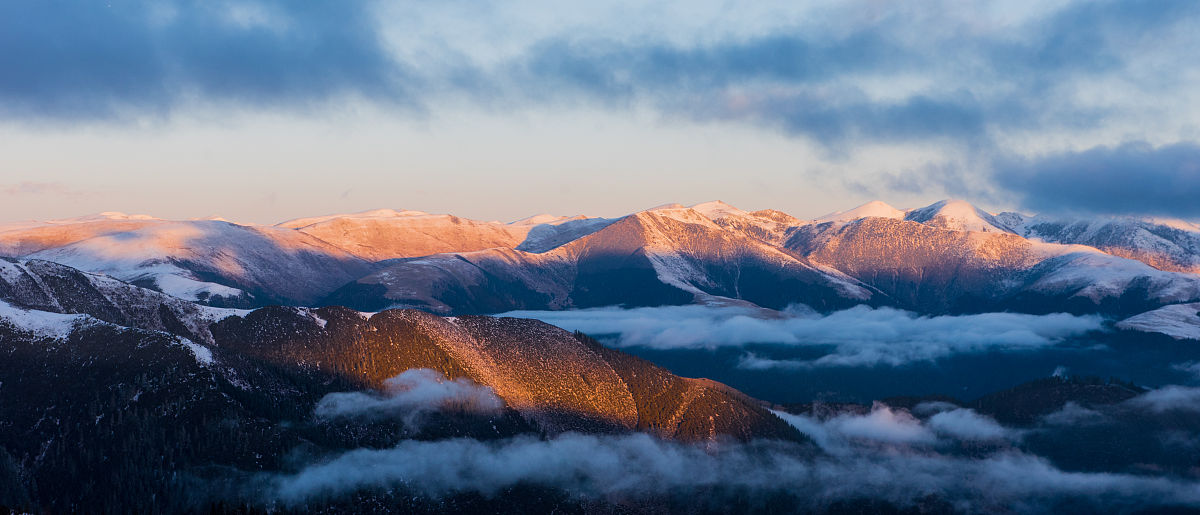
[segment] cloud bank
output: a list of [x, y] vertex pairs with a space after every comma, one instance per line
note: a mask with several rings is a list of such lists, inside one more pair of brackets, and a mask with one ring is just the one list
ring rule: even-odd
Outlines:
[[466, 378], [450, 380], [440, 373], [429, 369], [409, 369], [396, 376], [386, 380], [383, 392], [343, 392], [326, 394], [316, 405], [315, 415], [322, 418], [357, 417], [376, 418], [401, 417], [411, 422], [415, 416], [431, 411], [447, 410], [480, 414], [497, 414], [505, 405], [491, 388], [477, 384]]
[[[1013, 441], [1020, 439], [1020, 432], [1002, 426], [992, 419], [972, 410], [952, 405], [931, 406], [936, 413], [922, 420], [906, 410], [891, 407], [876, 402], [867, 413], [851, 411], [822, 419], [811, 416], [792, 414], [780, 411], [774, 413], [811, 438], [824, 450], [834, 455], [847, 456], [863, 453], [868, 449], [878, 449], [879, 445], [898, 446], [907, 449], [929, 449], [954, 445], [958, 442]], [[920, 413], [933, 402], [917, 406], [915, 412]]]
[[1200, 412], [1200, 387], [1191, 387], [1175, 385], [1165, 386], [1165, 387], [1153, 390], [1132, 399], [1129, 402], [1137, 406], [1159, 413], [1178, 410], [1183, 411]]
[[741, 367], [755, 369], [824, 366], [899, 366], [916, 362], [926, 362], [961, 353], [1034, 350], [1056, 344], [1067, 338], [1102, 329], [1100, 317], [1062, 314], [1034, 315], [1007, 313], [927, 317], [896, 309], [860, 306], [822, 316], [746, 308], [690, 305], [631, 309], [603, 308], [566, 311], [516, 311], [503, 315], [538, 319], [563, 328], [595, 335], [616, 335], [605, 343], [620, 347], [638, 346], [659, 349], [737, 347], [758, 343], [804, 346], [833, 347], [829, 354], [810, 361], [776, 360], [747, 354], [742, 361]]
[[[798, 444], [762, 441], [745, 444], [727, 443], [702, 447], [664, 441], [642, 434], [597, 436], [568, 433], [548, 439], [521, 437], [494, 442], [460, 439], [427, 442], [406, 441], [391, 449], [358, 449], [307, 467], [294, 474], [270, 476], [271, 496], [293, 506], [366, 488], [399, 489], [436, 497], [472, 491], [488, 497], [520, 484], [560, 487], [583, 499], [624, 500], [676, 495], [692, 499], [698, 490], [709, 496], [724, 491], [745, 494], [787, 492], [816, 509], [838, 500], [865, 498], [883, 499], [905, 506], [932, 494], [956, 506], [981, 511], [997, 510], [1040, 511], [1068, 498], [1077, 506], [1108, 507], [1200, 504], [1200, 485], [1176, 479], [1119, 474], [1065, 472], [1039, 458], [1006, 447], [975, 460], [936, 449], [952, 444], [957, 437], [924, 424], [904, 412], [878, 406], [869, 414], [839, 416], [823, 421], [807, 417], [782, 414], [797, 427], [813, 436], [825, 452], [814, 454], [811, 448]], [[991, 421], [971, 412], [956, 425], [974, 438]]]

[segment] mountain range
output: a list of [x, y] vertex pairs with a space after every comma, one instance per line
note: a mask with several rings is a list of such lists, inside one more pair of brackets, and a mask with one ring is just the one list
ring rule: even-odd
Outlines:
[[[1181, 221], [1131, 219], [1077, 220], [986, 212], [958, 200], [903, 211], [877, 202], [807, 221], [773, 210], [747, 212], [726, 204], [667, 205], [612, 219], [540, 215], [511, 223], [473, 221], [448, 215], [386, 210], [294, 220], [271, 226], [204, 220], [175, 221], [111, 213], [81, 218], [0, 226], [0, 440], [0, 505], [68, 513], [103, 505], [135, 511], [239, 510], [214, 504], [236, 499], [258, 507], [271, 479], [336, 456], [396, 448], [407, 442], [550, 442], [562, 435], [652, 435], [660, 439], [712, 446], [730, 442], [777, 442], [794, 455], [815, 456], [830, 452], [802, 423], [863, 424], [852, 417], [901, 417], [909, 426], [934, 422], [904, 398], [874, 407], [775, 406], [715, 381], [685, 377], [595, 340], [536, 320], [486, 316], [516, 309], [532, 310], [732, 303], [782, 309], [799, 303], [824, 313], [860, 305], [893, 307], [928, 315], [1013, 311], [1101, 314], [1120, 330], [1158, 332], [1177, 339], [1200, 339], [1200, 275], [1196, 274], [1200, 229]], [[1147, 390], [1123, 384], [1055, 380], [969, 402], [933, 397], [919, 399], [949, 410], [973, 410], [1032, 434], [1048, 427], [1043, 419], [1077, 404], [1098, 410], [1130, 401]], [[1107, 429], [1068, 434], [1054, 426], [1052, 437], [1031, 440], [1040, 454], [1084, 470], [1125, 472], [1141, 465], [1136, 454], [1102, 461], [1072, 446], [1073, 438], [1113, 445]], [[526, 509], [546, 503], [586, 512], [589, 505], [558, 490], [508, 490], [496, 498], [453, 497], [494, 512], [503, 502]], [[442, 511], [444, 499], [408, 495], [404, 489], [355, 498], [411, 510]], [[1183, 475], [1194, 462], [1192, 453], [1178, 454], [1151, 435], [1133, 439], [1157, 460]], [[1128, 437], [1145, 412], [1117, 407], [1112, 425]], [[1007, 450], [992, 443], [954, 448], [964, 456]], [[691, 509], [694, 497], [655, 497]], [[1162, 418], [1165, 432], [1196, 423]]]
[[249, 308], [278, 304], [298, 306], [345, 306], [364, 311], [409, 307], [444, 315], [499, 313], [517, 309], [565, 309], [607, 306], [679, 305], [728, 298], [777, 309], [800, 303], [822, 312], [858, 305], [889, 306], [931, 315], [996, 311], [1098, 313], [1119, 320], [1168, 306], [1200, 302], [1200, 227], [1181, 220], [1126, 218], [1078, 218], [986, 212], [964, 201], [950, 200], [903, 211], [878, 201], [806, 221], [775, 210], [747, 212], [718, 201], [686, 207], [674, 203], [615, 218], [539, 215], [510, 223], [486, 222], [413, 211], [382, 210], [298, 219], [269, 226], [214, 220], [173, 221], [113, 212], [73, 219], [0, 225], [0, 257], [55, 262], [211, 306]]

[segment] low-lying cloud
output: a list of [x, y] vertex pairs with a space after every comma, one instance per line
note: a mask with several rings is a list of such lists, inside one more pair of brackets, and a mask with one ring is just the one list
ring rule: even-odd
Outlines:
[[778, 416], [809, 437], [824, 450], [838, 454], [846, 454], [852, 443], [869, 442], [891, 444], [933, 444], [937, 440], [935, 434], [908, 412], [901, 410], [895, 410], [885, 405], [876, 403], [868, 414], [849, 413], [822, 420], [811, 417], [778, 411], [773, 412]]
[[794, 414], [778, 411], [774, 413], [810, 438], [828, 453], [845, 456], [881, 445], [900, 446], [911, 449], [926, 449], [959, 442], [1018, 440], [1021, 432], [1003, 426], [992, 419], [973, 410], [945, 403], [925, 403], [914, 408], [915, 413], [934, 413], [923, 420], [906, 410], [876, 402], [867, 413], [848, 412], [822, 419], [812, 416]]
[[928, 424], [933, 431], [962, 440], [986, 441], [991, 440], [1001, 440], [1014, 437], [1014, 432], [1000, 425], [990, 418], [979, 414], [969, 409], [954, 409], [935, 414], [929, 419]]
[[616, 335], [606, 343], [619, 347], [645, 347], [660, 349], [738, 347], [756, 343], [832, 347], [831, 353], [814, 360], [778, 360], [746, 354], [740, 366], [755, 369], [824, 366], [896, 366], [917, 362], [926, 362], [961, 353], [1033, 350], [1057, 344], [1065, 339], [1102, 328], [1100, 317], [1063, 314], [1035, 315], [1011, 313], [991, 313], [956, 316], [921, 316], [897, 309], [860, 306], [826, 315], [805, 314], [799, 310], [781, 312], [745, 307], [691, 305], [627, 309], [603, 308], [566, 311], [516, 311], [505, 315], [538, 319], [569, 330], [576, 330], [595, 335]]
[[1067, 402], [1061, 409], [1046, 415], [1041, 418], [1043, 423], [1053, 426], [1079, 426], [1099, 423], [1106, 420], [1106, 415], [1099, 411], [1082, 406], [1075, 402]]
[[[720, 441], [697, 445], [664, 440], [643, 433], [595, 435], [565, 433], [550, 437], [527, 435], [491, 441], [463, 438], [428, 441], [405, 440], [390, 449], [362, 448], [330, 456], [289, 473], [259, 475], [269, 501], [300, 508], [368, 489], [435, 499], [474, 493], [490, 499], [522, 485], [555, 488], [577, 499], [691, 506], [701, 491], [706, 502], [720, 502], [723, 494], [739, 499], [789, 495], [798, 511], [821, 510], [836, 502], [872, 499], [907, 507], [934, 499], [956, 509], [975, 512], [1046, 512], [1065, 505], [1079, 511], [1142, 510], [1162, 506], [1200, 506], [1200, 483], [1184, 476], [1065, 471], [1027, 445], [1027, 437], [1053, 430], [1055, 424], [1099, 417], [1100, 413], [1071, 403], [1036, 427], [1010, 428], [979, 412], [952, 403], [932, 401], [916, 405], [911, 411], [879, 403], [866, 407], [828, 405], [805, 415], [776, 411], [776, 415], [809, 437], [813, 444], [767, 440], [746, 442]], [[1171, 386], [1147, 392], [1117, 406], [1153, 411], [1197, 405], [1200, 389]], [[454, 384], [434, 372], [425, 369], [398, 382], [427, 386]], [[357, 399], [348, 412], [375, 411], [381, 398]], [[433, 405], [457, 395], [429, 394], [416, 404]], [[468, 391], [481, 388], [467, 383]]]
[[[955, 506], [979, 510], [1041, 511], [1064, 498], [1094, 506], [1148, 506], [1164, 504], [1200, 505], [1200, 484], [1175, 479], [1121, 474], [1064, 472], [1041, 458], [1008, 448], [977, 459], [938, 451], [936, 447], [957, 437], [940, 433], [936, 423], [924, 424], [904, 412], [878, 406], [868, 414], [840, 416], [825, 420], [786, 414], [782, 415], [813, 438], [827, 452], [817, 452], [807, 445], [772, 441], [715, 444], [704, 447], [660, 440], [644, 434], [612, 435], [562, 434], [552, 438], [518, 437], [490, 443], [466, 438], [435, 441], [405, 441], [391, 449], [357, 449], [290, 474], [269, 477], [272, 497], [293, 505], [372, 488], [398, 489], [435, 497], [472, 492], [492, 497], [511, 487], [530, 484], [562, 488], [576, 497], [609, 500], [687, 496], [696, 490], [752, 493], [786, 492], [818, 509], [838, 500], [869, 498], [907, 505], [933, 494]], [[970, 411], [955, 427], [979, 427], [978, 420], [988, 420]]]
[[447, 410], [483, 414], [497, 414], [505, 405], [491, 388], [477, 384], [466, 378], [450, 380], [440, 373], [429, 369], [410, 369], [386, 380], [383, 392], [343, 392], [326, 394], [316, 405], [315, 413], [319, 418], [360, 417], [375, 418], [402, 417], [411, 421], [413, 417], [429, 411]]
[[1188, 362], [1173, 364], [1171, 368], [1191, 375], [1200, 380], [1200, 361], [1190, 361]]
[[1171, 385], [1150, 391], [1130, 400], [1131, 404], [1157, 412], [1178, 411], [1185, 411], [1200, 412], [1200, 387], [1194, 387]]

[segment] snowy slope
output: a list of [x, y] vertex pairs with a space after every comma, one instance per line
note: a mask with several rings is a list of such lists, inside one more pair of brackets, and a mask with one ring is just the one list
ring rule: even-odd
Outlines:
[[236, 305], [276, 302], [310, 303], [341, 285], [368, 272], [370, 264], [314, 237], [293, 230], [259, 226], [247, 226], [214, 220], [172, 221], [139, 218], [134, 220], [111, 219], [51, 224], [34, 228], [0, 233], [0, 250], [4, 255], [57, 262], [82, 270], [109, 275], [121, 280], [149, 286], [184, 299]]
[[875, 200], [866, 203], [850, 210], [831, 213], [818, 218], [814, 220], [815, 223], [842, 222], [848, 222], [868, 217], [877, 217], [893, 219], [900, 219], [905, 216], [905, 212], [895, 208], [882, 201]]
[[511, 223], [485, 222], [462, 218], [451, 215], [432, 214], [416, 211], [397, 211], [385, 209], [358, 213], [299, 219], [281, 223], [277, 227], [293, 229], [320, 239], [356, 256], [372, 261], [423, 256], [451, 252], [470, 252], [493, 248], [520, 248], [534, 252], [544, 251], [598, 229], [609, 221], [580, 216], [568, 217], [549, 215], [537, 215]]
[[1200, 303], [1192, 304], [1177, 304], [1160, 307], [1156, 310], [1150, 311], [1124, 319], [1118, 323], [1116, 328], [1137, 331], [1144, 333], [1161, 333], [1177, 340], [1200, 340]]
[[872, 201], [850, 210], [832, 213], [815, 219], [814, 223], [845, 223], [871, 217], [913, 221], [932, 227], [957, 231], [992, 232], [1012, 232], [1004, 221], [997, 216], [986, 212], [962, 200], [946, 199], [924, 207], [905, 210], [895, 208], [881, 201]]
[[871, 299], [872, 291], [840, 271], [811, 264], [761, 240], [725, 226], [731, 220], [759, 219], [765, 224], [780, 224], [772, 219], [726, 208], [706, 210], [716, 221], [693, 208], [668, 204], [606, 223], [604, 227], [546, 252], [534, 253], [511, 249], [491, 249], [475, 252], [442, 254], [396, 262], [341, 289], [325, 300], [325, 304], [342, 304], [369, 311], [392, 307], [419, 307], [441, 313], [497, 312], [505, 306], [520, 306], [527, 309], [557, 309], [618, 304], [633, 305], [681, 304], [715, 296], [744, 299], [778, 308], [800, 301], [820, 306], [846, 306]]
[[814, 263], [825, 264], [880, 290], [904, 308], [924, 312], [944, 312], [1000, 310], [1047, 312], [1056, 310], [1077, 312], [1102, 311], [1128, 315], [1129, 309], [1151, 309], [1157, 306], [1200, 299], [1200, 277], [1157, 270], [1138, 261], [1112, 256], [1091, 247], [1034, 242], [1008, 232], [951, 230], [914, 221], [869, 217], [842, 224], [818, 224], [799, 228], [784, 246]]
[[87, 315], [77, 314], [64, 314], [38, 310], [20, 309], [0, 299], [0, 324], [8, 323], [16, 330], [38, 337], [57, 339], [66, 338], [77, 325], [99, 321]]
[[1200, 303], [1170, 305], [1130, 317], [1117, 323], [1116, 327], [1127, 330], [1161, 333], [1176, 339], [1183, 339], [1200, 340]]
[[808, 223], [779, 211], [767, 210], [752, 212], [747, 212], [720, 201], [712, 201], [691, 206], [691, 210], [707, 218], [717, 225], [727, 230], [776, 246], [782, 243], [793, 228], [804, 225]]
[[1014, 213], [1002, 213], [1002, 217], [1020, 234], [1027, 238], [1056, 243], [1085, 245], [1097, 248], [1111, 254], [1137, 260], [1162, 270], [1179, 272], [1200, 273], [1200, 227], [1182, 220], [1096, 217], [1087, 219], [1049, 216], [1027, 216]]
[[1085, 297], [1097, 302], [1107, 298], [1117, 298], [1134, 289], [1145, 290], [1149, 297], [1164, 304], [1200, 299], [1200, 277], [1161, 271], [1139, 261], [1114, 256], [1093, 248], [1080, 245], [1062, 245], [1034, 243], [1033, 248], [1047, 258], [1038, 267], [1049, 270], [1027, 287], [1032, 291], [1055, 292], [1074, 291], [1074, 296]]
[[1013, 232], [1002, 223], [997, 217], [961, 200], [947, 199], [925, 207], [911, 210], [905, 212], [904, 219], [921, 223], [934, 227], [959, 231], [992, 232]]
[[123, 326], [170, 333], [208, 343], [213, 340], [207, 328], [211, 323], [229, 316], [242, 316], [246, 311], [198, 305], [158, 292], [128, 284], [109, 277], [87, 273], [56, 263], [37, 260], [20, 261], [0, 259], [0, 300], [13, 308], [36, 313], [62, 314], [62, 316], [38, 315], [43, 319], [62, 322], [68, 316], [86, 316], [91, 319]]
[[529, 219], [512, 223], [515, 224], [525, 223], [530, 226], [524, 240], [515, 248], [522, 251], [538, 253], [545, 252], [600, 230], [616, 221], [616, 219], [577, 217], [553, 217], [554, 219], [541, 218], [541, 223], [533, 223]]

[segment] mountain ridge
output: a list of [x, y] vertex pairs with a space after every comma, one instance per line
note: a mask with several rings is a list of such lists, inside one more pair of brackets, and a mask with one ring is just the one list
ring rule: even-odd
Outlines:
[[[112, 214], [0, 230], [0, 256], [49, 260], [147, 286], [182, 298], [218, 306], [309, 305], [342, 304], [373, 312], [388, 307], [414, 307], [444, 314], [493, 313], [519, 309], [560, 309], [614, 305], [684, 304], [713, 296], [745, 300], [776, 309], [798, 302], [823, 311], [859, 303], [887, 305], [929, 314], [999, 310], [1097, 312], [1126, 317], [1163, 306], [1200, 300], [1200, 230], [1180, 221], [1120, 219], [1073, 219], [986, 212], [964, 201], [952, 199], [905, 211], [877, 201], [807, 221], [776, 210], [745, 211], [718, 200], [689, 206], [669, 204], [615, 218], [539, 215], [509, 223], [485, 222], [417, 211], [381, 210], [289, 220], [273, 226], [245, 226], [223, 221], [176, 221]], [[946, 301], [928, 300], [946, 285], [953, 285]]]

